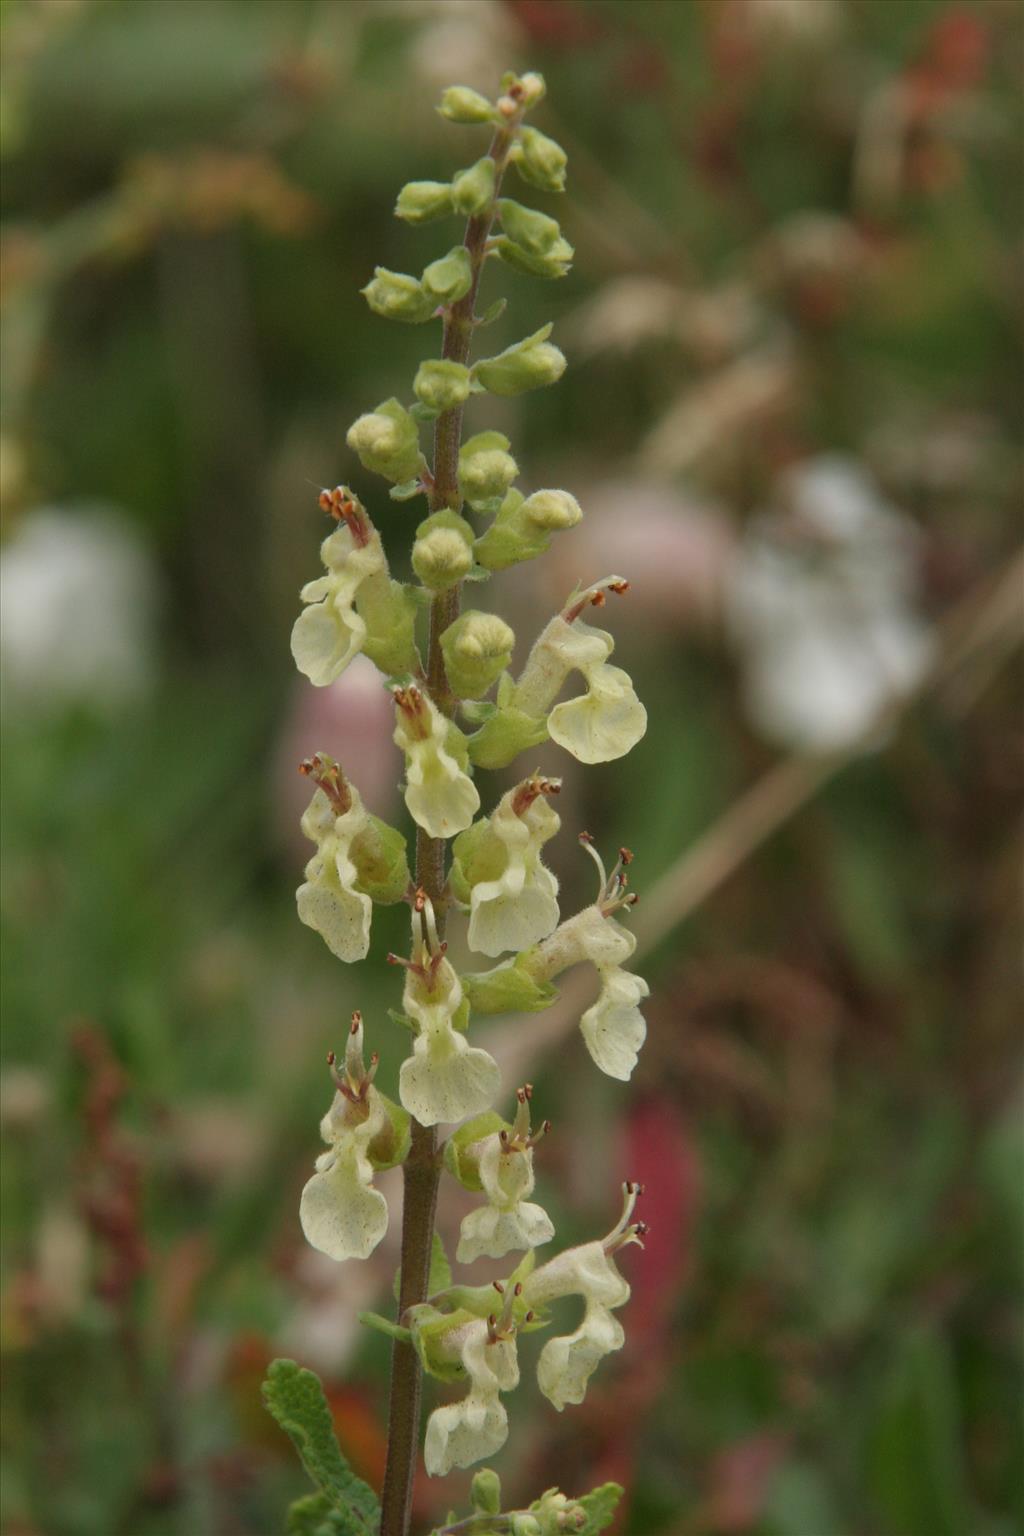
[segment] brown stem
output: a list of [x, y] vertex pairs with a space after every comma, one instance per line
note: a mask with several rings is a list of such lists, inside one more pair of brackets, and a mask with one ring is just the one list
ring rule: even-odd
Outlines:
[[[419, 1443], [421, 1368], [413, 1345], [394, 1341], [389, 1400], [387, 1457], [381, 1502], [381, 1536], [408, 1536]], [[413, 1121], [410, 1153], [403, 1167], [404, 1184], [398, 1317], [427, 1297], [440, 1166], [436, 1130]], [[442, 357], [467, 364], [474, 326], [474, 308], [493, 216], [493, 206], [468, 221], [464, 241], [472, 262], [472, 284], [467, 294], [446, 312]], [[458, 459], [462, 430], [462, 406], [441, 413], [435, 424], [433, 479], [429, 497], [432, 510], [462, 505], [458, 485]], [[458, 615], [461, 591], [457, 585], [432, 598], [426, 684], [430, 697], [445, 714], [453, 715], [456, 702], [447, 681], [440, 637]], [[444, 936], [446, 917], [446, 881], [445, 840], [430, 838], [421, 827], [417, 832], [416, 883], [433, 901], [439, 936]], [[497, 128], [490, 152], [495, 162], [495, 198], [516, 127], [515, 119]]]

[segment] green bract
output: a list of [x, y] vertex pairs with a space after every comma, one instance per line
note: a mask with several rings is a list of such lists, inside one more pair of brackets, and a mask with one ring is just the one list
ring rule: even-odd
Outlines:
[[454, 211], [453, 190], [451, 184], [428, 181], [418, 181], [406, 184], [400, 191], [394, 211], [396, 216], [413, 225], [423, 224], [450, 214]]
[[566, 368], [566, 358], [560, 349], [548, 342], [553, 326], [549, 323], [529, 337], [510, 346], [494, 357], [477, 362], [472, 369], [472, 377], [493, 395], [514, 396], [529, 390], [555, 383], [560, 379]]

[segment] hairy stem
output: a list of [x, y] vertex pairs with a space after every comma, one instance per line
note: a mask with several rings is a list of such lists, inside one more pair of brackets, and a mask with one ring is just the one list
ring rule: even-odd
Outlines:
[[[387, 1458], [382, 1493], [381, 1536], [408, 1536], [419, 1443], [421, 1367], [413, 1345], [396, 1340], [393, 1347], [389, 1402]], [[408, 1308], [426, 1300], [440, 1169], [436, 1127], [425, 1127], [413, 1119], [410, 1153], [403, 1167], [404, 1184], [398, 1317], [400, 1322]], [[472, 262], [472, 284], [466, 296], [446, 311], [442, 356], [465, 365], [470, 355], [476, 300], [494, 206], [469, 220], [463, 240]], [[461, 405], [441, 414], [435, 423], [433, 481], [430, 497], [431, 509], [459, 508], [458, 467], [463, 411]], [[459, 613], [460, 587], [437, 593], [431, 604], [426, 686], [431, 698], [444, 713], [453, 715], [456, 702], [448, 684], [440, 638]], [[433, 901], [439, 935], [444, 936], [446, 917], [446, 840], [429, 837], [421, 827], [417, 832], [416, 883]], [[514, 121], [497, 128], [490, 152], [495, 162], [495, 197], [507, 160], [515, 125]]]

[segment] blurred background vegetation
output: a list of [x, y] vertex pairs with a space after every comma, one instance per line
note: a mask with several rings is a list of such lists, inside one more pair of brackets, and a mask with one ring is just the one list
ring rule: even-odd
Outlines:
[[[397, 994], [382, 953], [405, 938], [402, 912], [377, 914], [373, 962], [349, 971], [295, 920], [301, 756], [335, 750], [379, 812], [401, 819], [387, 698], [358, 666], [322, 694], [294, 675], [287, 645], [299, 585], [316, 571], [318, 486], [354, 482], [400, 565], [415, 515], [362, 476], [343, 438], [356, 414], [409, 385], [434, 333], [375, 320], [357, 293], [376, 263], [416, 272], [446, 240], [390, 218], [402, 181], [446, 177], [482, 150], [433, 113], [440, 88], [457, 80], [491, 93], [505, 67], [541, 69], [550, 89], [537, 123], [568, 147], [571, 190], [556, 212], [578, 251], [572, 276], [552, 286], [489, 270], [485, 296], [510, 295], [492, 351], [552, 318], [571, 368], [557, 390], [482, 406], [474, 419], [509, 430], [529, 484], [571, 487], [588, 516], [547, 560], [487, 592], [528, 641], [576, 580], [623, 569], [634, 585], [610, 620], [652, 720], [639, 750], [569, 783], [555, 859], [569, 911], [592, 897], [574, 832], [632, 846], [651, 996], [649, 1042], [629, 1092], [588, 1070], [570, 1008], [506, 1026], [509, 1067], [557, 1127], [539, 1162], [541, 1199], [573, 1240], [610, 1226], [621, 1177], [646, 1179], [650, 1245], [630, 1255], [626, 1348], [563, 1419], [524, 1384], [501, 1472], [513, 1497], [617, 1477], [632, 1489], [621, 1530], [633, 1536], [1008, 1536], [1024, 1527], [1020, 1439], [1022, 1107], [1019, 1045], [1020, 503], [1022, 5], [1012, 0], [3, 0], [2, 24], [4, 789], [3, 806], [3, 1532], [12, 1536], [272, 1536], [303, 1478], [257, 1395], [266, 1361], [287, 1352], [324, 1375], [342, 1443], [363, 1475], [380, 1478], [387, 1347], [355, 1324], [358, 1308], [385, 1304], [396, 1251], [342, 1269], [304, 1247], [296, 1215], [329, 1091], [322, 1060], [354, 1005], [366, 1012], [388, 1087], [403, 1045], [384, 1013]], [[466, 1497], [457, 1477], [418, 1489], [422, 1521]], [[450, 1193], [440, 1218], [450, 1234], [464, 1209]]]

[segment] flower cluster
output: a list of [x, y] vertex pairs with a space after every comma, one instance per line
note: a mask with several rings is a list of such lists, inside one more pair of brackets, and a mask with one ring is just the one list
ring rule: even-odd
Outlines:
[[[553, 1325], [551, 1307], [574, 1295], [584, 1304], [575, 1328], [547, 1339], [536, 1363], [539, 1388], [557, 1410], [580, 1402], [597, 1364], [624, 1343], [618, 1312], [630, 1295], [615, 1256], [646, 1229], [631, 1219], [639, 1188], [627, 1184], [623, 1217], [606, 1239], [562, 1250], [538, 1266], [536, 1252], [555, 1239], [555, 1226], [535, 1194], [534, 1151], [550, 1126], [531, 1126], [532, 1087], [519, 1088], [511, 1121], [496, 1111], [503, 1085], [497, 1061], [470, 1038], [475, 1017], [550, 1007], [561, 972], [579, 963], [594, 966], [600, 995], [579, 1021], [586, 1048], [603, 1073], [628, 1080], [644, 1039], [645, 981], [625, 968], [637, 944], [620, 920], [634, 899], [627, 887], [627, 849], [608, 875], [586, 833], [580, 838], [600, 869], [597, 899], [577, 913], [562, 916], [557, 879], [545, 863], [546, 845], [560, 832], [559, 779], [529, 772], [483, 813], [479, 773], [504, 767], [548, 738], [583, 764], [612, 762], [629, 752], [646, 730], [646, 713], [625, 670], [612, 664], [613, 636], [587, 619], [630, 585], [614, 574], [577, 589], [544, 627], [517, 673], [511, 667], [517, 637], [502, 617], [479, 606], [460, 612], [460, 585], [536, 558], [584, 517], [577, 500], [565, 489], [519, 489], [520, 465], [505, 434], [486, 429], [462, 442], [461, 412], [470, 395], [512, 396], [556, 383], [567, 365], [549, 326], [471, 362], [470, 341], [502, 308], [475, 312], [480, 273], [490, 259], [543, 279], [564, 276], [574, 254], [554, 218], [506, 196], [501, 184], [510, 166], [528, 187], [562, 191], [567, 157], [556, 143], [523, 120], [545, 93], [539, 75], [508, 76], [495, 103], [462, 86], [445, 92], [440, 111], [451, 122], [491, 127], [491, 149], [445, 182], [418, 181], [401, 188], [395, 214], [414, 227], [455, 214], [468, 219], [464, 241], [427, 264], [419, 276], [378, 267], [363, 292], [374, 313], [414, 325], [441, 319], [444, 341], [417, 367], [409, 399], [390, 398], [357, 417], [346, 438], [362, 469], [385, 479], [395, 500], [427, 499], [411, 543], [412, 582], [393, 578], [380, 535], [358, 496], [345, 485], [322, 493], [319, 506], [337, 525], [320, 547], [325, 573], [304, 587], [291, 641], [297, 666], [317, 688], [332, 683], [360, 650], [378, 666], [395, 704], [394, 740], [404, 759], [404, 803], [416, 828], [417, 862], [411, 877], [402, 833], [371, 815], [339, 764], [320, 752], [301, 765], [315, 788], [301, 827], [315, 847], [297, 896], [299, 916], [346, 963], [368, 955], [374, 904], [407, 900], [412, 915], [410, 953], [387, 958], [405, 972], [399, 1019], [412, 1034], [393, 1103], [376, 1088], [377, 1057], [364, 1066], [362, 1019], [355, 1015], [331, 1106], [320, 1127], [327, 1146], [301, 1196], [300, 1219], [308, 1241], [337, 1260], [367, 1257], [387, 1231], [388, 1205], [373, 1183], [376, 1171], [407, 1162], [429, 1178], [450, 1177], [478, 1199], [462, 1220], [456, 1256], [460, 1263], [522, 1255], [511, 1275], [492, 1285], [453, 1285], [428, 1298], [403, 1285], [398, 1347], [414, 1347], [425, 1370], [439, 1380], [468, 1382], [464, 1397], [433, 1410], [426, 1432], [425, 1459], [432, 1475], [470, 1466], [505, 1442], [508, 1423], [504, 1397], [519, 1383], [518, 1336]], [[468, 948], [497, 964], [461, 974], [449, 958], [444, 926], [449, 914], [465, 917]], [[416, 1204], [408, 1180], [404, 1230], [430, 1246], [433, 1198]], [[553, 1491], [543, 1518], [561, 1530], [571, 1507]], [[433, 424], [433, 461], [423, 452], [421, 430]], [[436, 1127], [453, 1127], [439, 1153]]]

